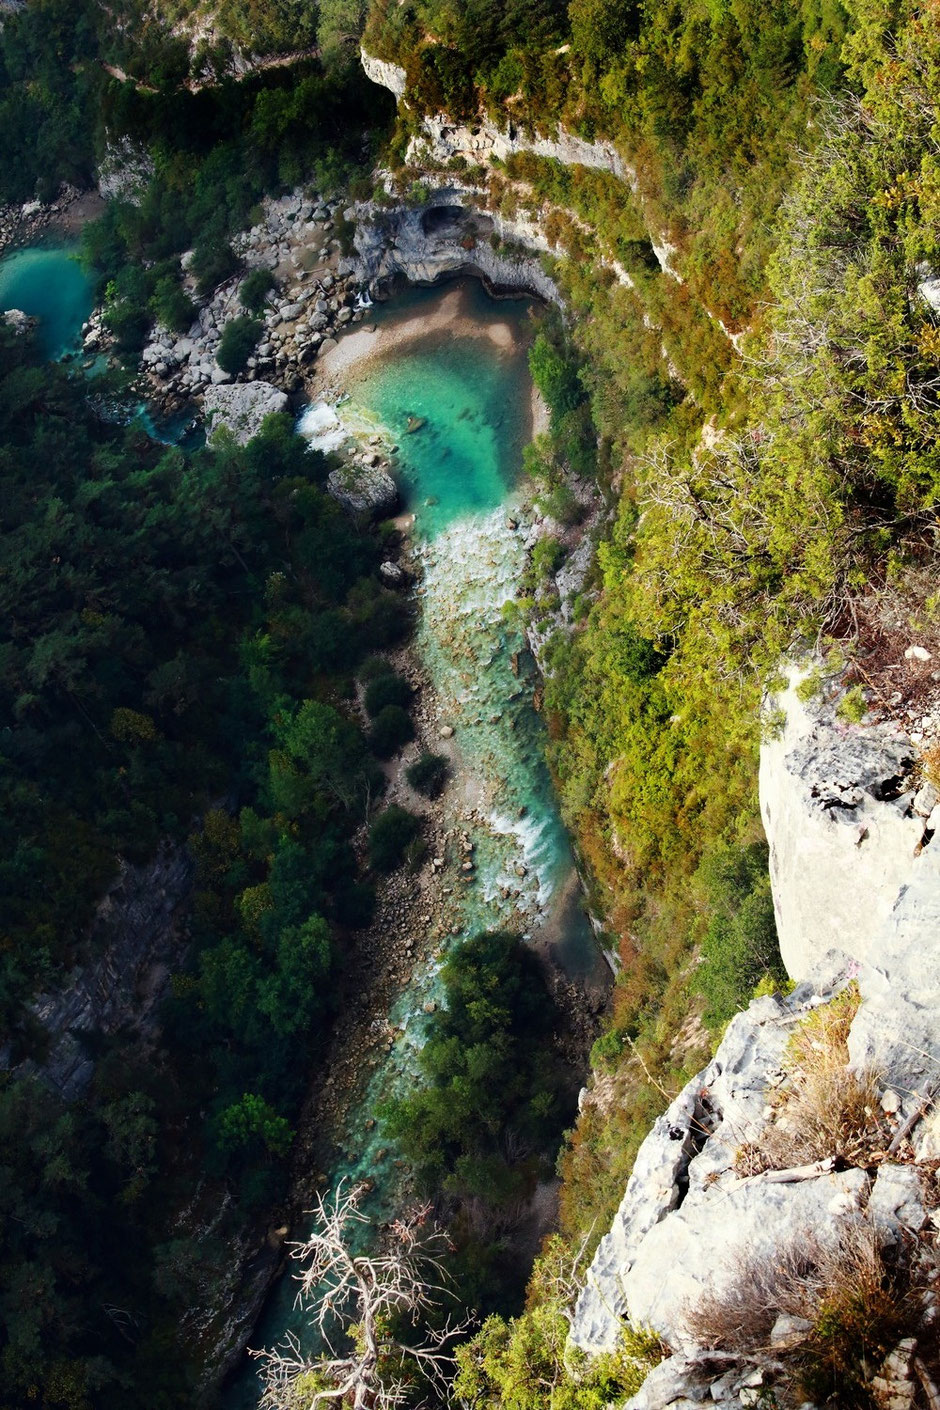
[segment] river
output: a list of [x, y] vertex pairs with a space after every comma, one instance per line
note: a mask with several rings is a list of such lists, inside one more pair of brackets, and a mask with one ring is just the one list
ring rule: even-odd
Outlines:
[[40, 244], [18, 250], [0, 259], [0, 311], [19, 309], [38, 320], [38, 345], [45, 359], [56, 360], [81, 347], [81, 327], [91, 314], [93, 306], [92, 282], [77, 258], [78, 246], [76, 242], [56, 244]]
[[[451, 946], [484, 929], [509, 928], [518, 931], [580, 986], [601, 990], [607, 973], [583, 909], [571, 846], [558, 811], [545, 759], [546, 730], [532, 703], [537, 678], [515, 606], [527, 560], [521, 451], [533, 433], [533, 396], [526, 355], [531, 333], [529, 300], [493, 300], [475, 280], [437, 290], [412, 290], [375, 314], [376, 334], [352, 333], [338, 344], [334, 375], [350, 398], [337, 409], [346, 432], [397, 446], [396, 471], [407, 509], [414, 514], [413, 554], [421, 569], [416, 649], [438, 702], [440, 721], [455, 732], [447, 742], [456, 778], [445, 799], [448, 822], [471, 836], [475, 866], [470, 883], [454, 859], [442, 879], [442, 907]], [[383, 1100], [413, 1085], [429, 1008], [440, 1000], [439, 972], [443, 949], [439, 945], [417, 963], [410, 980], [388, 1017], [397, 1037], [339, 1136], [344, 1155], [328, 1174], [331, 1185], [343, 1176], [375, 1182], [367, 1212], [380, 1221], [394, 1214], [402, 1178], [374, 1112]], [[272, 1346], [288, 1329], [303, 1337], [291, 1278], [284, 1276], [270, 1298], [252, 1344]], [[248, 1367], [226, 1397], [230, 1410], [256, 1404], [258, 1384]], [[321, 429], [326, 418], [314, 413], [300, 425]]]

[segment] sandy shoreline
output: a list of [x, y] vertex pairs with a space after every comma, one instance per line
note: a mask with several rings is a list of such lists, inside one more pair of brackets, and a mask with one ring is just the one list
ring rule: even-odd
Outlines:
[[[515, 351], [520, 342], [511, 325], [498, 317], [485, 322], [465, 308], [465, 286], [459, 285], [447, 289], [433, 307], [420, 312], [388, 317], [375, 324], [363, 324], [343, 333], [334, 347], [321, 356], [306, 381], [306, 391], [311, 402], [326, 401], [334, 402], [378, 365], [432, 335], [447, 332], [454, 338], [467, 338], [487, 342], [498, 351]], [[528, 436], [532, 438], [548, 430], [548, 410], [538, 390], [533, 385]]]

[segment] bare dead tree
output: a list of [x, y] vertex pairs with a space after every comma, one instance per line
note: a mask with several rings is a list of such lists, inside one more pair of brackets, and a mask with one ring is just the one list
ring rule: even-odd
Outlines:
[[[343, 1180], [331, 1194], [316, 1199], [314, 1231], [306, 1241], [292, 1246], [292, 1257], [301, 1264], [296, 1305], [302, 1309], [325, 1349], [321, 1356], [307, 1356], [292, 1333], [279, 1348], [251, 1352], [260, 1362], [264, 1389], [261, 1404], [268, 1410], [310, 1410], [330, 1404], [347, 1404], [357, 1410], [388, 1410], [402, 1404], [417, 1382], [446, 1383], [453, 1364], [450, 1345], [471, 1326], [473, 1318], [447, 1318], [439, 1328], [429, 1328], [425, 1321], [452, 1295], [441, 1257], [449, 1245], [445, 1235], [430, 1225], [428, 1205], [394, 1222], [374, 1252], [355, 1253], [357, 1227], [374, 1223], [359, 1207], [366, 1187]], [[407, 1322], [417, 1330], [414, 1344], [401, 1340], [398, 1329]]]

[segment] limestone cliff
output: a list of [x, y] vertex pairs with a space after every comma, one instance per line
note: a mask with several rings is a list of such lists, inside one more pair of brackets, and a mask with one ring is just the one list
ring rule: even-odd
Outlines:
[[913, 779], [916, 750], [909, 737], [890, 722], [854, 724], [840, 717], [838, 690], [827, 699], [821, 684], [812, 698], [801, 699], [801, 682], [812, 684], [807, 671], [790, 668], [787, 688], [767, 701], [767, 735], [760, 754], [760, 793], [762, 816], [768, 840], [778, 936], [784, 963], [791, 977], [802, 980], [828, 948], [837, 948], [864, 964], [875, 958], [884, 925], [926, 839], [932, 834], [931, 811], [940, 798], [932, 787], [918, 788]]
[[[935, 954], [940, 925], [940, 847], [933, 844], [936, 796], [929, 785], [914, 788], [912, 741], [890, 724], [853, 724], [839, 717], [839, 691], [801, 700], [796, 672], [773, 705], [786, 713], [761, 750], [761, 804], [771, 850], [772, 885], [786, 964], [801, 982], [790, 997], [762, 997], [733, 1020], [713, 1060], [675, 1099], [642, 1145], [617, 1216], [593, 1259], [572, 1322], [571, 1343], [593, 1354], [615, 1348], [624, 1320], [656, 1329], [670, 1354], [631, 1403], [635, 1410], [696, 1403], [747, 1404], [773, 1387], [785, 1372], [784, 1351], [810, 1334], [812, 1319], [793, 1319], [784, 1298], [774, 1307], [774, 1279], [802, 1249], [806, 1265], [853, 1240], [868, 1238], [886, 1259], [909, 1257], [930, 1286], [937, 1276], [935, 1220], [931, 1219], [938, 1135], [932, 1100], [940, 1082], [940, 967]], [[755, 1325], [771, 1311], [761, 1348], [725, 1344], [702, 1329], [718, 1305], [741, 1307], [752, 1281], [765, 1283], [749, 1314]], [[850, 1001], [838, 1061], [816, 1038], [794, 1059], [794, 1035], [808, 1032], [837, 994]], [[936, 1344], [935, 1302], [926, 1293], [899, 1357], [909, 1369]], [[838, 1133], [847, 1091], [856, 1093], [860, 1115], [855, 1147], [845, 1148]], [[824, 1083], [812, 1068], [818, 1048], [830, 1064]], [[832, 1145], [809, 1128], [833, 1121]], [[881, 1387], [873, 1403], [893, 1403]]]
[[[413, 283], [432, 284], [453, 275], [470, 274], [482, 278], [493, 289], [534, 293], [546, 300], [560, 305], [562, 299], [553, 280], [543, 270], [537, 255], [550, 247], [536, 229], [475, 210], [466, 189], [452, 183], [436, 188], [420, 206], [386, 209], [369, 202], [356, 207], [357, 274], [361, 281], [379, 292], [398, 276]], [[511, 248], [503, 248], [503, 242], [511, 242]]]
[[[447, 167], [458, 157], [469, 164], [486, 164], [493, 158], [503, 161], [512, 154], [526, 152], [570, 166], [577, 165], [608, 172], [629, 187], [635, 195], [638, 190], [635, 172], [611, 142], [584, 139], [560, 126], [552, 135], [528, 132], [511, 125], [500, 127], [482, 119], [470, 125], [453, 122], [446, 114], [439, 113], [422, 117], [419, 133], [411, 138], [406, 155], [409, 163], [419, 166]], [[391, 90], [398, 103], [407, 103], [407, 75], [401, 67], [376, 58], [360, 50], [363, 69], [372, 81]], [[681, 283], [681, 278], [671, 260], [677, 251], [665, 235], [649, 230], [651, 244], [662, 271]], [[542, 236], [539, 248], [549, 248]]]

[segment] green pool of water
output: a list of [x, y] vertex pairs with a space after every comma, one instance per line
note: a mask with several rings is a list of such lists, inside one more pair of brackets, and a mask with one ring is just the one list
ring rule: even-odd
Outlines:
[[15, 251], [0, 260], [0, 311], [19, 309], [39, 320], [38, 341], [43, 355], [50, 360], [57, 359], [80, 346], [81, 328], [93, 309], [92, 284], [77, 258], [77, 244], [35, 246]]
[[[509, 524], [521, 516], [518, 489], [523, 447], [532, 435], [531, 390], [526, 353], [530, 330], [527, 301], [494, 301], [474, 282], [457, 290], [414, 291], [378, 314], [379, 321], [402, 322], [424, 310], [432, 323], [443, 299], [454, 305], [454, 321], [402, 346], [364, 372], [345, 375], [350, 398], [338, 411], [347, 424], [397, 442], [396, 474], [408, 508], [414, 510], [417, 553], [422, 562], [421, 609], [417, 645], [446, 719], [455, 728], [464, 785], [448, 794], [449, 823], [471, 833], [476, 864], [474, 885], [455, 886], [447, 920], [452, 946], [483, 929], [511, 928], [546, 946], [574, 980], [596, 983], [603, 964], [578, 898], [574, 861], [546, 767], [544, 726], [532, 706], [534, 667], [511, 609], [526, 562], [524, 531]], [[337, 1140], [343, 1153], [329, 1173], [332, 1186], [343, 1176], [374, 1181], [367, 1212], [379, 1221], [395, 1213], [400, 1177], [374, 1113], [382, 1100], [413, 1087], [426, 1026], [425, 1005], [440, 998], [440, 951], [420, 964], [388, 1018], [398, 1038]], [[272, 1295], [251, 1344], [271, 1346], [289, 1330], [308, 1341], [293, 1304], [296, 1284], [284, 1277]], [[230, 1410], [257, 1404], [257, 1382], [249, 1367], [225, 1400]]]

